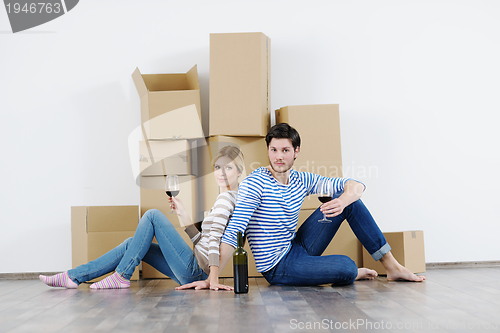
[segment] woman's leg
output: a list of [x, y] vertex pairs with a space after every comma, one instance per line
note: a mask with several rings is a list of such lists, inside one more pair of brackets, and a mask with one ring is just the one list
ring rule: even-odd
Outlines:
[[193, 252], [192, 248], [187, 244], [164, 214], [157, 210], [151, 210], [151, 214], [150, 218], [158, 244], [152, 244], [146, 256], [144, 256], [143, 261], [151, 265], [159, 271], [170, 277], [181, 285], [208, 278], [208, 276], [199, 266]]
[[40, 275], [40, 280], [50, 286], [58, 287], [75, 288], [80, 284], [114, 271], [122, 258], [133, 238], [129, 238], [113, 249], [96, 259], [85, 264], [79, 266], [66, 272], [60, 273], [53, 276], [46, 276]]
[[139, 264], [151, 245], [154, 234], [154, 229], [151, 221], [152, 211], [147, 211], [140, 220], [137, 228], [134, 237], [128, 239], [117, 247], [100, 257], [88, 263], [68, 271], [69, 277], [75, 282], [80, 283], [88, 281], [113, 271], [115, 271], [125, 279], [129, 281], [135, 269]]

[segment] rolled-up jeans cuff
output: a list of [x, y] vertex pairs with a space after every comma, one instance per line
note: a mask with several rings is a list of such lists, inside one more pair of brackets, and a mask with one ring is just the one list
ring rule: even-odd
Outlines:
[[378, 250], [372, 254], [371, 253], [372, 258], [376, 261], [379, 261], [384, 255], [388, 253], [391, 249], [390, 245], [387, 243], [384, 245]]

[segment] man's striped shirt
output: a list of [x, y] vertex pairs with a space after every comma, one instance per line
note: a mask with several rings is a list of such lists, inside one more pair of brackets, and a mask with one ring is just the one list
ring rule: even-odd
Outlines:
[[239, 187], [237, 202], [234, 212], [221, 241], [236, 247], [236, 236], [238, 231], [246, 233], [249, 244], [256, 262], [258, 272], [265, 272], [275, 266], [288, 251], [295, 236], [299, 212], [304, 199], [308, 195], [318, 193], [318, 181], [326, 178], [336, 193], [343, 191], [347, 178], [330, 178], [307, 172], [298, 172], [292, 169], [290, 170], [289, 183], [285, 185], [277, 181], [269, 170], [264, 167], [260, 167], [243, 180]]

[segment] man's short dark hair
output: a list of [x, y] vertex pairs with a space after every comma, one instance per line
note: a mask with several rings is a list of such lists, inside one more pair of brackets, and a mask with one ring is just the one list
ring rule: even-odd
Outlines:
[[300, 147], [300, 136], [298, 132], [292, 127], [286, 123], [277, 124], [271, 128], [265, 138], [267, 146], [268, 148], [270, 143], [273, 138], [280, 139], [290, 139], [292, 143], [294, 150], [298, 147]]

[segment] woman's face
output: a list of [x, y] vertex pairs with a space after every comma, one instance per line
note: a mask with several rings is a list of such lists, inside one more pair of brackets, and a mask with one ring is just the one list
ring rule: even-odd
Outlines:
[[240, 175], [234, 162], [230, 158], [226, 156], [222, 156], [215, 162], [214, 169], [214, 173], [217, 184], [221, 188], [221, 192], [229, 190], [236, 190], [238, 187], [238, 178]]

